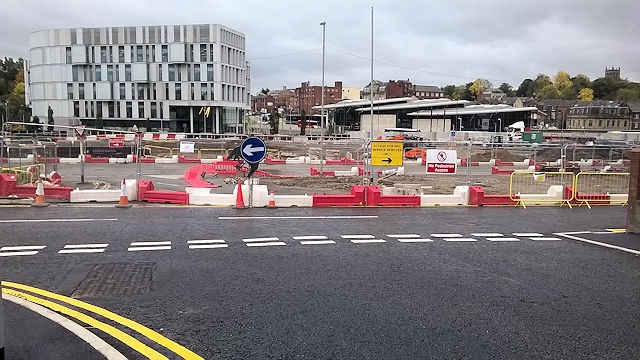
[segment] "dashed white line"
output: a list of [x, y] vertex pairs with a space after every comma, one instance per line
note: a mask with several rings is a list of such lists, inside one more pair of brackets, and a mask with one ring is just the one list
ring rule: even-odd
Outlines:
[[214, 239], [210, 240], [190, 240], [186, 242], [189, 244], [189, 249], [206, 249], [227, 248], [229, 244], [226, 244], [225, 240], [217, 239]]
[[433, 242], [433, 240], [432, 239], [422, 238], [399, 238], [398, 241], [402, 243], [416, 243]]
[[303, 240], [305, 241], [300, 241], [300, 244], [303, 245], [322, 245], [335, 244], [337, 243], [333, 240]]
[[327, 238], [327, 236], [321, 235], [309, 235], [305, 236], [293, 236], [292, 238], [295, 240], [326, 240]]
[[135, 242], [131, 243], [127, 251], [148, 251], [167, 250], [171, 250], [171, 241], [160, 241], [156, 242], [151, 241], [147, 242]]
[[535, 241], [559, 241], [562, 239], [555, 237], [531, 237], [528, 239]]
[[487, 240], [493, 242], [515, 242], [520, 241], [520, 239], [513, 237], [488, 237]]
[[440, 233], [438, 234], [431, 234], [432, 237], [441, 238], [453, 238], [462, 237], [462, 235], [461, 234], [445, 233]]
[[53, 222], [82, 222], [105, 221], [118, 221], [114, 218], [100, 219], [87, 218], [89, 219], [26, 219], [4, 220], [0, 220], [0, 223], [32, 223]]
[[355, 244], [359, 244], [376, 243], [386, 243], [386, 240], [382, 239], [351, 239], [350, 241]]
[[402, 239], [411, 238], [420, 238], [420, 235], [416, 234], [390, 234], [386, 236], [392, 238], [404, 238]]
[[60, 254], [65, 254], [86, 253], [101, 253], [105, 251], [109, 244], [70, 244], [63, 247], [65, 248], [57, 252]]
[[27, 246], [7, 246], [0, 248], [0, 256], [4, 257], [15, 256], [27, 256], [34, 255], [38, 254], [39, 250], [43, 249], [47, 246], [35, 245], [29, 245]]
[[13, 251], [9, 252], [0, 252], [0, 257], [19, 256], [25, 256], [34, 255], [38, 254], [38, 251]]
[[265, 237], [263, 238], [245, 238], [244, 237], [243, 242], [248, 243], [255, 242], [274, 241], [281, 240], [277, 237]]
[[541, 237], [544, 235], [540, 233], [512, 233], [513, 236], [522, 237]]
[[470, 235], [478, 237], [500, 237], [504, 236], [503, 234], [499, 233], [473, 233]]
[[249, 247], [258, 247], [277, 246], [284, 246], [287, 244], [284, 242], [279, 241], [281, 242], [260, 242], [246, 243], [246, 246]]
[[453, 237], [449, 238], [444, 238], [444, 241], [449, 242], [477, 242], [477, 239], [473, 238], [472, 238]]
[[354, 234], [352, 235], [342, 235], [340, 236], [344, 239], [372, 239], [376, 237], [374, 235], [366, 234]]

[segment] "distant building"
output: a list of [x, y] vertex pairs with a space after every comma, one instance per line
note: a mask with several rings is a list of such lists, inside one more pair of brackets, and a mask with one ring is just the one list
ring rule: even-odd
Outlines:
[[[314, 106], [322, 105], [322, 86], [311, 86], [309, 82], [303, 82], [300, 87], [295, 89], [291, 102], [293, 114], [301, 114], [304, 109], [306, 115], [320, 114], [320, 110], [313, 110]], [[342, 99], [342, 82], [336, 81], [333, 86], [329, 86], [325, 85], [324, 105], [337, 103]]]
[[343, 87], [342, 90], [342, 99], [355, 100], [360, 99], [360, 90], [359, 88], [347, 87]]
[[607, 68], [605, 70], [605, 79], [616, 80], [620, 80], [620, 67], [616, 68], [618, 69], [612, 67], [611, 69]]
[[96, 118], [101, 116], [104, 127], [129, 129], [134, 125], [143, 128], [146, 118], [150, 120], [153, 128], [164, 128], [171, 131], [200, 132], [224, 132], [241, 130], [244, 113], [249, 107], [250, 71], [246, 58], [244, 34], [219, 24], [128, 26], [45, 30], [32, 33], [29, 38], [29, 58], [25, 63], [25, 98], [35, 116], [46, 119], [49, 106], [54, 112], [55, 123], [62, 125], [85, 124], [90, 127], [96, 123]]
[[[414, 85], [408, 79], [406, 80], [392, 80], [385, 82], [374, 80], [373, 85], [374, 100], [390, 99], [395, 98], [410, 97], [414, 97], [420, 100], [427, 99], [439, 99], [444, 97], [444, 92], [438, 86]], [[362, 90], [361, 99], [371, 99], [370, 90], [371, 84], [367, 84]]]
[[598, 100], [598, 101], [576, 103], [569, 111], [566, 122], [568, 129], [579, 130], [625, 130], [630, 129], [630, 110], [628, 106], [619, 103], [615, 101]]

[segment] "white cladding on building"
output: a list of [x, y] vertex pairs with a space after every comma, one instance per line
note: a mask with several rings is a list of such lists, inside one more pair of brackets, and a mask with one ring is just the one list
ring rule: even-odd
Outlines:
[[218, 133], [241, 130], [244, 111], [250, 108], [250, 68], [246, 60], [245, 35], [219, 24], [199, 24], [194, 25], [174, 25], [53, 29], [34, 32], [29, 36], [29, 58], [25, 63], [25, 97], [33, 116], [38, 116], [41, 122], [46, 122], [49, 106], [53, 110], [54, 124], [67, 125], [82, 123], [91, 127], [100, 116], [104, 127], [129, 129], [135, 124], [144, 127], [147, 118], [151, 123], [151, 127], [174, 131]]

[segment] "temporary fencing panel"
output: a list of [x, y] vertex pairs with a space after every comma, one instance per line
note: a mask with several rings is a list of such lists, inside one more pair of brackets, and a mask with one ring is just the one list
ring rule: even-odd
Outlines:
[[631, 174], [627, 173], [614, 173], [592, 172], [581, 172], [576, 177], [574, 187], [574, 198], [580, 205], [584, 204], [591, 208], [591, 205], [626, 205], [628, 201], [629, 179]]
[[524, 171], [520, 172], [512, 172], [510, 180], [510, 190], [509, 195], [511, 199], [525, 208], [527, 204], [532, 205], [551, 205], [553, 204], [562, 205], [566, 203], [571, 208], [571, 201], [573, 197], [573, 191], [570, 191], [574, 181], [575, 173], [567, 172], [537, 172]]

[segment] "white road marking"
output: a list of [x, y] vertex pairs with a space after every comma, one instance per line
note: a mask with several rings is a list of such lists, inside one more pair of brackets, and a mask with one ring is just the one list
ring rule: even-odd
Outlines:
[[402, 243], [416, 243], [433, 242], [433, 240], [432, 239], [418, 238], [399, 238], [398, 241]]
[[126, 250], [131, 252], [135, 251], [148, 251], [167, 250], [171, 250], [171, 246], [150, 246], [148, 247], [131, 247]]
[[503, 242], [516, 241], [520, 241], [520, 239], [512, 237], [491, 237], [487, 238], [488, 241], [497, 242]]
[[445, 238], [444, 240], [447, 242], [475, 242], [478, 240], [473, 238], [451, 237], [453, 238]]
[[247, 243], [246, 246], [249, 247], [258, 247], [277, 246], [284, 246], [287, 244], [284, 242], [254, 242], [252, 243]]
[[293, 236], [292, 238], [295, 240], [326, 240], [327, 238], [327, 236], [321, 235], [311, 235], [307, 236]]
[[513, 236], [522, 237], [539, 237], [543, 236], [543, 234], [539, 233], [512, 233]]
[[333, 240], [307, 240], [303, 241], [300, 241], [300, 244], [303, 245], [320, 245], [335, 244], [337, 243]]
[[31, 250], [41, 250], [45, 248], [47, 246], [34, 245], [36, 246], [7, 246], [0, 248], [0, 251], [12, 251]]
[[463, 235], [459, 234], [446, 233], [442, 233], [440, 234], [431, 234], [432, 237], [441, 238], [453, 238], [460, 237]]
[[227, 248], [228, 246], [228, 244], [202, 244], [198, 245], [189, 245], [189, 249], [208, 249], [223, 248]]
[[386, 243], [386, 240], [382, 239], [352, 239], [351, 242], [355, 244], [359, 244], [376, 243]]
[[149, 251], [166, 250], [170, 250], [172, 249], [171, 245], [171, 241], [158, 241], [156, 242], [150, 241], [146, 242], [135, 242], [131, 243], [127, 251]]
[[108, 219], [27, 219], [5, 220], [0, 220], [0, 223], [32, 223], [53, 222], [82, 222], [105, 221], [118, 221], [114, 218], [110, 218]]
[[217, 239], [213, 239], [211, 240], [188, 240], [187, 243], [196, 245], [197, 244], [216, 244], [225, 243], [225, 240]]
[[364, 216], [245, 216], [223, 217], [218, 217], [218, 220], [236, 220], [259, 219], [375, 219], [379, 216], [371, 215], [366, 215]]
[[555, 233], [555, 235], [556, 235], [583, 242], [614, 249], [630, 253], [637, 255], [640, 255], [640, 251], [609, 244], [596, 241], [588, 239], [586, 239], [571, 235], [568, 235], [571, 233]]
[[65, 248], [57, 252], [60, 254], [87, 253], [100, 253], [104, 252], [106, 248], [110, 244], [70, 244], [63, 247]]
[[355, 234], [353, 235], [342, 235], [340, 236], [344, 239], [372, 239], [376, 237], [374, 235], [364, 234]]
[[473, 233], [470, 235], [480, 237], [500, 237], [504, 236], [503, 234], [499, 233]]
[[243, 242], [247, 243], [256, 242], [272, 241], [276, 241], [281, 240], [277, 237], [267, 237], [263, 238], [245, 238], [244, 237]]
[[12, 252], [0, 252], [0, 257], [19, 256], [25, 256], [34, 255], [38, 254], [38, 251], [16, 251]]
[[389, 234], [391, 235], [387, 235], [387, 237], [396, 238], [418, 238], [421, 236], [417, 234]]
[[560, 241], [561, 239], [554, 237], [531, 237], [528, 239], [535, 241]]

